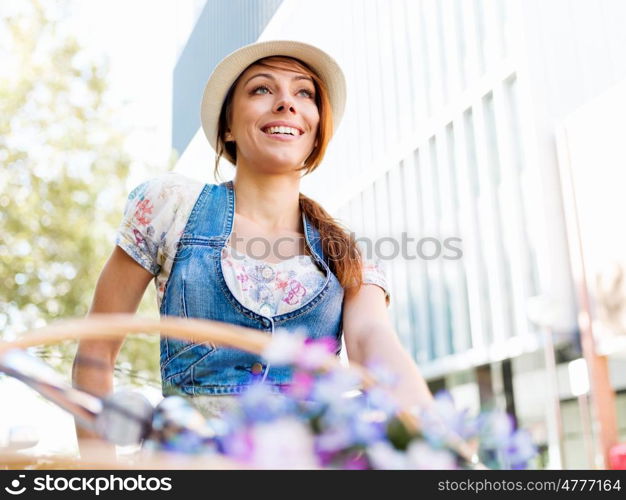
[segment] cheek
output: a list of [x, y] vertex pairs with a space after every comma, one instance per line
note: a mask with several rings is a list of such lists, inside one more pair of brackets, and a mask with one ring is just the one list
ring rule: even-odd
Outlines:
[[312, 131], [316, 132], [318, 130], [320, 123], [320, 116], [318, 111], [316, 107], [314, 107], [314, 108], [308, 111], [306, 117], [306, 119]]
[[313, 122], [317, 125], [319, 124], [320, 120], [320, 115], [319, 110], [315, 104], [313, 104], [311, 109], [309, 113], [312, 121]]
[[237, 130], [242, 131], [255, 125], [259, 117], [263, 112], [259, 105], [254, 103], [237, 100], [233, 105], [231, 113], [231, 130], [235, 131]]
[[312, 135], [312, 140], [311, 142], [313, 147], [316, 144], [320, 135], [319, 126], [320, 125], [320, 121], [318, 119], [315, 123], [315, 127], [313, 128], [314, 132]]

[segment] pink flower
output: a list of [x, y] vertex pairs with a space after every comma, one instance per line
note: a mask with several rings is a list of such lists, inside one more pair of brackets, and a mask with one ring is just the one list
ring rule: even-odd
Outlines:
[[306, 293], [306, 288], [299, 282], [295, 280], [289, 281], [289, 291], [287, 295], [283, 300], [285, 302], [291, 305], [298, 303], [301, 299]]
[[292, 384], [288, 386], [287, 390], [287, 394], [297, 399], [305, 399], [310, 395], [315, 383], [315, 377], [310, 374], [303, 372], [296, 372], [293, 377]]
[[150, 219], [147, 216], [152, 213], [153, 207], [149, 199], [144, 199], [137, 204], [134, 216], [140, 225], [147, 225], [150, 223]]
[[337, 349], [337, 343], [333, 339], [327, 338], [321, 339], [307, 339], [305, 343], [305, 348], [301, 350], [296, 360], [297, 365], [306, 370], [315, 370], [324, 366], [329, 358], [333, 357]]
[[236, 279], [241, 282], [242, 290], [246, 292], [249, 288], [248, 284], [249, 282], [249, 276], [244, 273], [240, 273], [236, 275]]
[[289, 283], [289, 278], [288, 273], [283, 272], [285, 271], [281, 271], [276, 274], [275, 283], [275, 289], [280, 290], [285, 290]]

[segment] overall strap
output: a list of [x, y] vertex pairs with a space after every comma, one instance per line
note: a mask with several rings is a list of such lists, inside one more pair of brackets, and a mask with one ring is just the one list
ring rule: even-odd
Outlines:
[[309, 246], [319, 260], [325, 262], [329, 266], [328, 258], [323, 253], [321, 236], [317, 228], [311, 223], [303, 211], [302, 213], [303, 225], [305, 238], [309, 244]]
[[225, 241], [232, 228], [234, 216], [234, 202], [233, 191], [228, 189], [225, 182], [220, 184], [206, 184], [202, 190], [193, 208], [181, 239], [192, 239], [196, 238], [209, 239], [217, 243]]

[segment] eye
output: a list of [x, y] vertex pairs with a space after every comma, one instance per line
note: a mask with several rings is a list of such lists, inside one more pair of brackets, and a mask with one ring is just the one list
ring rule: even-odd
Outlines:
[[253, 89], [251, 93], [254, 94], [265, 94], [270, 92], [268, 87], [264, 85], [259, 85]]
[[300, 90], [299, 89], [298, 94], [304, 93], [308, 98], [312, 99], [314, 96], [314, 92], [311, 91], [311, 90], [304, 88]]

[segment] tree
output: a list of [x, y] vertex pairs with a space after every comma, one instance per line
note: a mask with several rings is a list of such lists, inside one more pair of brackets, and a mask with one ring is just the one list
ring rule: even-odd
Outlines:
[[[125, 131], [114, 126], [115, 105], [108, 97], [106, 64], [87, 60], [76, 38], [59, 35], [59, 20], [52, 19], [40, 2], [34, 0], [16, 14], [0, 18], [0, 81], [0, 259], [0, 331], [5, 339], [55, 319], [85, 316], [88, 310], [98, 276], [112, 248], [127, 194], [125, 182], [133, 159], [124, 150]], [[131, 337], [125, 344], [119, 359], [127, 374], [130, 366], [154, 381], [158, 381], [158, 338]], [[68, 371], [76, 346], [65, 345], [42, 349], [38, 352], [61, 370]], [[139, 309], [142, 314], [158, 314], [154, 292], [150, 290]]]

